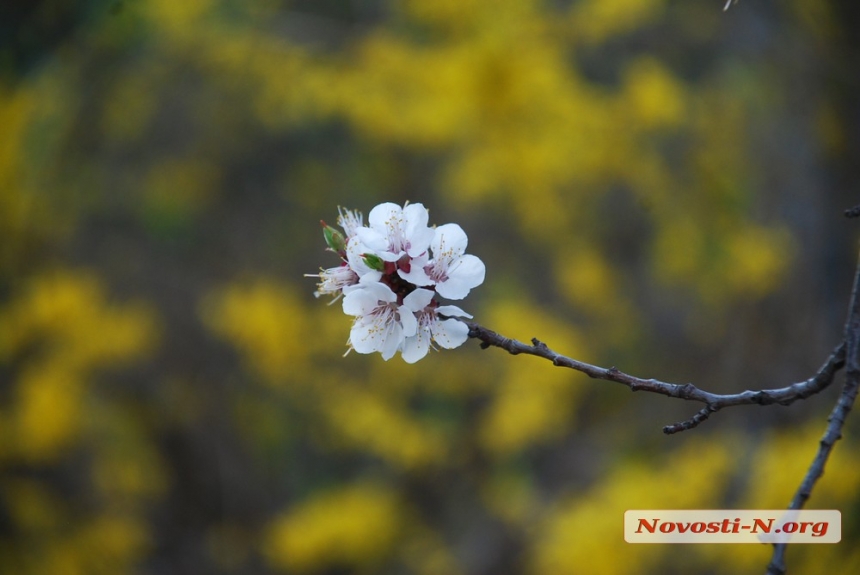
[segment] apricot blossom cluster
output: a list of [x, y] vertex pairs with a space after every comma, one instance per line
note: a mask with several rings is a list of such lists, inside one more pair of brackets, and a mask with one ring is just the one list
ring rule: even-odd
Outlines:
[[440, 304], [437, 296], [460, 301], [485, 280], [485, 266], [479, 258], [465, 253], [468, 241], [466, 234], [459, 225], [451, 223], [436, 227], [428, 227], [429, 213], [422, 204], [407, 204], [402, 207], [392, 203], [382, 203], [369, 212], [367, 227], [363, 223], [362, 213], [339, 208], [338, 223], [343, 232], [322, 222], [324, 235], [329, 250], [340, 255], [341, 264], [310, 276], [320, 278], [315, 295], [334, 295], [336, 300], [343, 296], [343, 312], [355, 317], [348, 342], [349, 348], [364, 354], [379, 352], [386, 361], [399, 351], [406, 362], [413, 363], [424, 357], [433, 344], [449, 349], [462, 345], [468, 337], [468, 327], [455, 317], [473, 317], [457, 306]]

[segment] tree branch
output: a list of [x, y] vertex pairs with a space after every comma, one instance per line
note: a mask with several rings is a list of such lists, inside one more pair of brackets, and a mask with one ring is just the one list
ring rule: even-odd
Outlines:
[[[825, 465], [836, 443], [842, 436], [842, 430], [847, 416], [854, 404], [860, 385], [860, 359], [857, 354], [860, 349], [860, 263], [858, 263], [845, 330], [846, 378], [840, 397], [830, 414], [827, 427], [819, 445], [819, 449], [802, 482], [787, 509], [793, 510], [801, 509], [809, 498], [816, 482], [823, 474]], [[776, 544], [771, 561], [767, 569], [767, 575], [784, 575], [786, 571], [784, 558], [787, 544]]]
[[[788, 510], [800, 510], [810, 497], [817, 481], [823, 475], [825, 466], [837, 441], [842, 438], [842, 430], [846, 419], [854, 404], [860, 388], [860, 262], [858, 262], [844, 332], [844, 339], [833, 351], [818, 371], [809, 379], [780, 388], [741, 392], [736, 394], [715, 394], [701, 389], [692, 384], [675, 384], [653, 379], [643, 379], [621, 372], [616, 367], [602, 368], [557, 353], [537, 338], [533, 338], [531, 345], [509, 338], [473, 322], [462, 320], [469, 328], [469, 337], [480, 340], [482, 348], [499, 347], [513, 355], [524, 354], [533, 355], [551, 361], [553, 365], [579, 371], [593, 378], [621, 383], [634, 391], [644, 391], [706, 404], [689, 419], [663, 427], [664, 433], [671, 434], [694, 428], [722, 408], [743, 405], [788, 405], [799, 399], [805, 399], [826, 389], [833, 381], [837, 370], [846, 367], [845, 383], [839, 398], [828, 419], [828, 424], [819, 444], [819, 449], [789, 505]], [[786, 544], [776, 544], [766, 575], [786, 575], [785, 559]], [[847, 217], [860, 217], [860, 204], [844, 212]]]
[[832, 382], [836, 372], [845, 365], [846, 344], [842, 343], [836, 347], [821, 368], [809, 379], [780, 388], [741, 392], [736, 394], [716, 394], [700, 389], [691, 383], [677, 384], [660, 381], [656, 379], [643, 379], [621, 372], [615, 367], [605, 368], [593, 365], [559, 354], [534, 337], [531, 345], [501, 335], [474, 322], [464, 322], [469, 328], [469, 337], [481, 340], [481, 348], [498, 347], [514, 355], [523, 354], [533, 355], [550, 361], [556, 366], [569, 368], [584, 373], [592, 378], [616, 382], [627, 386], [633, 391], [644, 391], [663, 395], [674, 398], [704, 403], [705, 407], [689, 419], [663, 427], [664, 433], [671, 434], [694, 428], [704, 421], [713, 413], [727, 407], [742, 405], [788, 405], [799, 399], [805, 399], [827, 388]]

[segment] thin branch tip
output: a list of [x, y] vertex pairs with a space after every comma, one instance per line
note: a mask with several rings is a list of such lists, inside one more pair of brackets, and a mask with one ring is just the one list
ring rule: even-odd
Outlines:
[[[685, 430], [696, 426], [717, 410], [740, 405], [770, 405], [776, 403], [786, 406], [800, 399], [805, 399], [826, 389], [832, 382], [836, 372], [844, 366], [847, 350], [845, 342], [840, 343], [833, 351], [824, 364], [811, 378], [781, 388], [744, 391], [736, 394], [717, 394], [700, 389], [692, 383], [678, 384], [661, 381], [653, 378], [644, 379], [622, 372], [615, 366], [604, 368], [577, 360], [554, 351], [538, 338], [531, 338], [532, 345], [509, 338], [473, 322], [464, 322], [469, 328], [468, 337], [480, 340], [480, 348], [498, 347], [513, 355], [525, 354], [540, 357], [549, 361], [555, 366], [568, 368], [583, 373], [591, 378], [619, 383], [626, 386], [632, 391], [645, 391], [683, 400], [700, 402], [707, 406], [695, 417], [695, 424], [678, 430]], [[669, 430], [676, 426], [667, 426]]]

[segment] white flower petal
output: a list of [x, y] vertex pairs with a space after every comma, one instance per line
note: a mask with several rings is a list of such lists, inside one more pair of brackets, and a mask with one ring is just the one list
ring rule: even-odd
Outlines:
[[429, 305], [433, 297], [433, 292], [430, 290], [418, 288], [404, 298], [403, 302], [403, 306], [414, 312], [422, 310]]
[[472, 255], [463, 255], [452, 262], [447, 272], [448, 277], [445, 281], [436, 283], [436, 291], [443, 297], [456, 300], [465, 298], [471, 289], [483, 283], [485, 276], [485, 266], [480, 259]]
[[378, 316], [360, 316], [356, 321], [351, 328], [349, 343], [356, 352], [364, 354], [373, 353], [379, 351], [384, 338], [383, 335], [385, 318]]
[[384, 252], [388, 250], [388, 240], [386, 236], [378, 231], [367, 227], [356, 228], [356, 233], [355, 237], [372, 253]]
[[362, 286], [377, 298], [381, 302], [391, 303], [396, 301], [397, 297], [389, 286], [378, 281], [372, 281], [362, 278], [360, 281], [360, 286]]
[[471, 289], [466, 283], [454, 278], [450, 278], [444, 282], [437, 283], [436, 288], [438, 294], [443, 297], [448, 299], [457, 300], [464, 299], [469, 293]]
[[393, 357], [400, 348], [403, 342], [403, 331], [400, 324], [394, 321], [388, 323], [379, 351], [382, 352], [381, 353], [384, 360], [386, 361]]
[[449, 319], [442, 321], [436, 321], [431, 324], [431, 329], [434, 341], [440, 346], [444, 348], [451, 349], [458, 347], [464, 343], [468, 338], [469, 328], [463, 323], [454, 319]]
[[429, 330], [426, 326], [422, 326], [414, 336], [406, 338], [403, 343], [402, 350], [402, 357], [404, 361], [411, 364], [416, 362], [425, 357], [429, 350], [431, 335]]
[[372, 312], [378, 305], [378, 298], [366, 289], [359, 288], [348, 292], [344, 297], [342, 303], [342, 307], [345, 314], [356, 316], [363, 316]]
[[427, 274], [421, 266], [412, 266], [409, 273], [404, 272], [402, 269], [398, 269], [398, 273], [399, 277], [412, 284], [418, 286], [429, 286], [435, 283]]
[[395, 317], [395, 311], [389, 306], [378, 308], [371, 314], [357, 317], [350, 333], [349, 345], [359, 353], [365, 353], [381, 352], [385, 360], [390, 359], [402, 345], [404, 337], [402, 327]]
[[409, 273], [403, 272], [403, 270], [398, 269], [398, 274], [401, 278], [410, 283], [417, 286], [429, 286], [435, 283], [427, 274], [422, 267], [413, 265]]
[[422, 204], [419, 203], [415, 204], [409, 204], [402, 209], [405, 223], [404, 227], [404, 231], [408, 236], [420, 230], [428, 227], [429, 212]]
[[410, 256], [415, 257], [425, 252], [433, 239], [435, 234], [434, 230], [428, 226], [429, 214], [426, 208], [421, 204], [412, 204], [406, 206], [403, 211], [405, 221], [403, 227], [403, 237], [406, 244], [406, 251]]
[[373, 249], [373, 253], [385, 261], [390, 262], [398, 261], [405, 253], [404, 248], [405, 240], [403, 230], [405, 221], [403, 211], [400, 207], [392, 203], [385, 203], [377, 206], [370, 213], [369, 220], [371, 227], [357, 232], [364, 243]]
[[398, 275], [403, 279], [417, 286], [428, 286], [435, 283], [428, 275], [424, 269], [427, 264], [428, 258], [426, 251], [416, 257], [410, 259], [410, 271], [406, 272], [401, 269], [397, 270]]
[[398, 311], [401, 325], [402, 325], [403, 336], [407, 337], [414, 336], [418, 328], [418, 322], [413, 311], [404, 305], [400, 307]]
[[435, 310], [437, 314], [453, 317], [461, 317], [472, 318], [473, 316], [469, 314], [460, 308], [456, 306], [452, 305], [448, 305], [444, 306], [440, 306]]
[[433, 238], [435, 233], [432, 228], [425, 228], [420, 230], [415, 231], [411, 236], [407, 236], [408, 240], [408, 246], [406, 251], [411, 257], [416, 257], [426, 252]]
[[369, 272], [375, 271], [367, 265], [362, 257], [362, 254], [369, 253], [374, 253], [371, 249], [361, 242], [358, 236], [354, 236], [347, 242], [347, 258], [349, 265], [355, 273], [362, 277]]
[[377, 205], [373, 208], [368, 215], [369, 226], [386, 237], [388, 228], [390, 222], [399, 220], [402, 216], [402, 208], [394, 203], [388, 202]]
[[362, 289], [373, 283], [379, 283], [382, 277], [382, 273], [374, 270], [371, 270], [366, 273], [360, 277], [359, 282], [350, 286], [345, 287], [344, 289], [348, 294], [347, 290], [351, 291], [355, 289]]
[[430, 245], [434, 259], [452, 258], [464, 254], [468, 243], [467, 237], [464, 231], [458, 224], [451, 223], [436, 227], [433, 239]]
[[477, 256], [466, 254], [454, 261], [449, 267], [448, 273], [449, 277], [453, 276], [469, 283], [472, 287], [476, 287], [484, 282], [486, 270], [484, 263]]

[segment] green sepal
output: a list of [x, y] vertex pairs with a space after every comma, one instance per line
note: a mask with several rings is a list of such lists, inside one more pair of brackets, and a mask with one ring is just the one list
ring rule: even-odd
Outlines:
[[372, 269], [378, 271], [383, 271], [385, 263], [381, 258], [373, 254], [362, 254], [361, 256], [364, 262]]
[[335, 252], [340, 253], [344, 253], [346, 250], [346, 241], [343, 235], [336, 229], [326, 224], [321, 220], [325, 240], [329, 248]]

